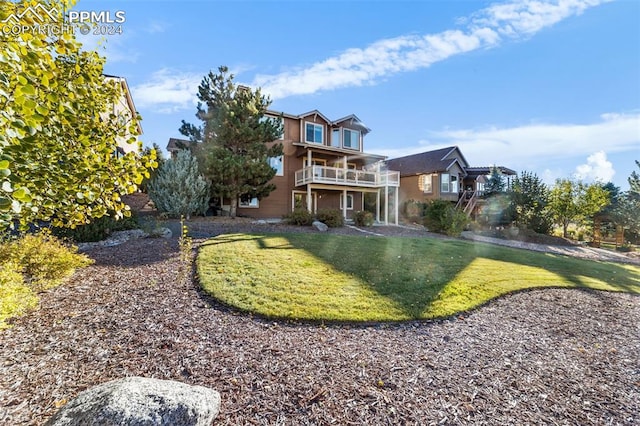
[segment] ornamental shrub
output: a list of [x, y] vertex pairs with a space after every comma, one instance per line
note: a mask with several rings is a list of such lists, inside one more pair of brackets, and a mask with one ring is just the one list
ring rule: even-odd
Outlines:
[[304, 208], [295, 208], [294, 211], [283, 216], [285, 222], [293, 225], [304, 226], [308, 226], [312, 224], [313, 220], [313, 216], [309, 211]]
[[64, 245], [59, 239], [43, 231], [37, 234], [25, 234], [21, 238], [7, 241], [0, 245], [0, 259], [14, 263], [23, 277], [25, 284], [34, 292], [42, 291], [59, 285], [67, 278], [72, 275], [76, 268], [87, 266], [93, 262], [85, 255], [77, 253], [77, 248]]
[[190, 150], [179, 150], [175, 158], [167, 160], [158, 171], [157, 175], [148, 185], [149, 196], [159, 211], [165, 213], [169, 216], [178, 218], [184, 215], [188, 220], [192, 214], [205, 214], [209, 207], [210, 185], [198, 171], [197, 159], [191, 155]]
[[58, 237], [70, 239], [76, 242], [92, 242], [101, 241], [107, 238], [114, 232], [118, 231], [135, 229], [139, 228], [137, 212], [132, 211], [131, 216], [117, 219], [107, 216], [92, 220], [88, 224], [77, 226], [73, 229], [69, 228], [53, 228], [52, 233]]
[[19, 316], [37, 305], [38, 299], [28, 286], [25, 285], [23, 277], [19, 270], [19, 266], [14, 262], [8, 261], [0, 264], [0, 330], [4, 329], [8, 327], [6, 320], [10, 318]]
[[336, 209], [322, 209], [317, 212], [316, 216], [317, 220], [325, 224], [329, 227], [342, 227], [344, 224], [344, 219], [342, 214], [340, 210]]
[[371, 212], [365, 211], [359, 211], [354, 214], [354, 222], [356, 226], [360, 226], [369, 227], [373, 225], [374, 219], [373, 215]]
[[467, 215], [462, 211], [454, 207], [451, 202], [443, 200], [433, 200], [428, 202], [425, 211], [424, 224], [427, 229], [432, 232], [443, 233], [450, 236], [458, 236], [462, 232], [469, 222]]

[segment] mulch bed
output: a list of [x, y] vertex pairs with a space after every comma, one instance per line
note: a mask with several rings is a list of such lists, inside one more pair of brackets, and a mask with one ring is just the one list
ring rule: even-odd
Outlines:
[[84, 389], [112, 379], [133, 375], [175, 380], [214, 388], [222, 394], [222, 408], [216, 424], [242, 425], [283, 424], [299, 425], [428, 424], [615, 424], [628, 425], [640, 423], [640, 296], [594, 291], [551, 289], [523, 292], [501, 298], [473, 312], [440, 321], [373, 325], [323, 325], [262, 320], [222, 307], [198, 290], [197, 284], [181, 271], [177, 240], [143, 239], [89, 251], [97, 263], [76, 273], [68, 284], [43, 294], [40, 309], [16, 321], [12, 329], [0, 333], [0, 424], [43, 424], [62, 405]]

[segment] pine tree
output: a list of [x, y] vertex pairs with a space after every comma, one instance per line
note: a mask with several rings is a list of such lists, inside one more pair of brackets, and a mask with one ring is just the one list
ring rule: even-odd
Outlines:
[[539, 233], [549, 233], [553, 225], [553, 221], [547, 207], [549, 200], [549, 190], [546, 184], [534, 173], [524, 171], [514, 179], [510, 195], [511, 199], [512, 209], [516, 223]]
[[173, 217], [185, 216], [189, 218], [192, 214], [203, 214], [208, 210], [209, 192], [209, 185], [199, 172], [196, 158], [187, 150], [180, 150], [175, 158], [166, 160], [158, 171], [156, 176], [149, 184], [149, 195], [158, 210], [166, 213]]
[[491, 167], [491, 173], [489, 178], [485, 186], [485, 195], [488, 196], [501, 193], [505, 191], [506, 185], [504, 178], [498, 167]]
[[197, 157], [202, 171], [211, 184], [212, 194], [223, 199], [228, 197], [231, 206], [230, 215], [235, 217], [238, 199], [264, 198], [276, 188], [270, 181], [275, 175], [275, 171], [269, 164], [269, 158], [282, 155], [282, 144], [272, 142], [278, 139], [282, 131], [280, 121], [264, 117], [270, 103], [269, 98], [262, 95], [260, 89], [253, 90], [247, 87], [235, 85], [227, 67], [221, 66], [217, 75], [211, 72], [203, 80], [199, 87], [199, 103], [196, 117], [204, 123], [200, 127], [183, 122], [180, 132], [195, 142], [194, 153]]

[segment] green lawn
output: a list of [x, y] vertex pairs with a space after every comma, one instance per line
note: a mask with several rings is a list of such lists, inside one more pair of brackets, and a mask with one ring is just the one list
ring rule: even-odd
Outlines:
[[567, 257], [471, 242], [422, 238], [394, 238], [313, 234], [227, 234], [211, 239], [202, 246], [197, 259], [197, 269], [201, 284], [206, 291], [224, 303], [251, 312], [270, 317], [312, 320], [371, 321], [388, 321], [444, 317], [473, 308], [506, 293], [537, 287], [569, 287], [640, 293], [640, 267], [582, 260]]

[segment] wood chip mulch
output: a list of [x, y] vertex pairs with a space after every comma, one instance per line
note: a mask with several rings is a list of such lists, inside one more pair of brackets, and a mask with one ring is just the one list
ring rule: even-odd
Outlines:
[[261, 320], [223, 307], [199, 292], [196, 283], [181, 273], [177, 240], [143, 239], [89, 251], [97, 263], [76, 273], [66, 285], [43, 294], [40, 309], [15, 321], [13, 328], [0, 333], [0, 425], [42, 425], [61, 406], [83, 390], [109, 380], [131, 375], [168, 379], [211, 387], [221, 393], [222, 405], [216, 425], [379, 425], [494, 424], [627, 425], [640, 424], [640, 296], [592, 291], [549, 289], [517, 293], [497, 300], [473, 312], [441, 321], [378, 325], [322, 325]]

